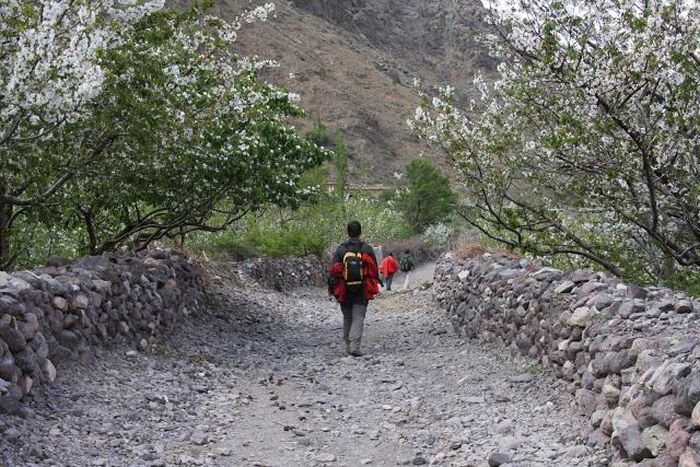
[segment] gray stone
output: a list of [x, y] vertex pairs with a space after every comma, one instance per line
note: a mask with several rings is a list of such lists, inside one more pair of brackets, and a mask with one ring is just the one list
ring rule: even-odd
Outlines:
[[605, 309], [611, 305], [615, 300], [613, 296], [609, 294], [603, 293], [593, 297], [593, 305], [597, 311], [601, 311]]
[[68, 309], [68, 304], [67, 300], [63, 297], [59, 296], [55, 296], [52, 301], [53, 306], [58, 309], [62, 311], [67, 311]]
[[558, 285], [554, 290], [555, 293], [559, 294], [568, 293], [572, 291], [575, 286], [575, 284], [573, 281], [567, 280]]
[[84, 310], [88, 308], [89, 304], [89, 300], [85, 295], [81, 294], [75, 296], [72, 301], [71, 306], [72, 309], [80, 310]]
[[515, 383], [525, 383], [533, 381], [534, 377], [535, 376], [530, 373], [522, 373], [524, 374], [514, 375], [509, 378], [509, 381]]
[[648, 370], [659, 367], [663, 363], [664, 359], [660, 352], [654, 349], [645, 349], [640, 352], [637, 358], [635, 365], [636, 370], [638, 374], [642, 375]]
[[661, 396], [667, 395], [676, 387], [679, 380], [687, 376], [691, 370], [691, 366], [686, 363], [679, 363], [671, 362], [667, 360], [656, 370], [647, 384], [648, 387], [652, 388], [654, 392]]
[[0, 327], [0, 338], [6, 342], [10, 350], [14, 353], [19, 352], [25, 349], [27, 345], [26, 339], [22, 333], [17, 329], [13, 327], [9, 326], [10, 327]]
[[313, 457], [315, 461], [323, 463], [331, 463], [336, 462], [337, 458], [334, 454], [328, 453], [320, 453]]
[[620, 397], [620, 390], [616, 387], [609, 384], [605, 384], [603, 388], [602, 392], [607, 402], [608, 406], [612, 408], [616, 406], [618, 401]]
[[624, 301], [618, 309], [618, 315], [625, 319], [630, 318], [632, 315], [640, 313], [645, 311], [645, 306], [641, 304], [636, 303], [633, 301]]
[[11, 384], [5, 388], [6, 393], [0, 397], [0, 414], [15, 414], [18, 412], [20, 405], [20, 401], [23, 395], [21, 388], [15, 384]]
[[636, 298], [642, 299], [647, 298], [648, 292], [644, 289], [635, 285], [629, 284], [627, 287], [625, 296], [632, 299], [638, 299]]
[[567, 324], [571, 326], [576, 326], [585, 327], [588, 321], [592, 315], [592, 310], [586, 307], [580, 307], [575, 309], [571, 316], [567, 319]]
[[594, 392], [587, 389], [578, 389], [576, 392], [576, 401], [581, 409], [583, 409], [583, 413], [589, 416], [596, 410], [597, 403], [596, 399], [596, 395]]
[[612, 421], [614, 432], [613, 438], [624, 451], [627, 456], [633, 460], [638, 462], [645, 458], [651, 457], [651, 453], [645, 445], [637, 422], [631, 414], [623, 408], [619, 407], [613, 413]]
[[692, 301], [688, 300], [681, 300], [676, 303], [675, 309], [676, 313], [682, 314], [686, 314], [693, 313], [695, 308], [695, 307]]
[[593, 278], [594, 274], [591, 270], [585, 269], [580, 269], [582, 270], [577, 270], [572, 273], [571, 278], [572, 281], [577, 284], [589, 281]]
[[4, 271], [0, 271], [0, 288], [8, 287], [9, 281], [12, 276]]
[[682, 455], [689, 443], [690, 435], [687, 431], [687, 423], [684, 419], [679, 419], [674, 421], [670, 428], [666, 441], [666, 446], [669, 452], [674, 459], [678, 459]]
[[8, 282], [8, 286], [15, 289], [20, 292], [27, 291], [25, 290], [30, 290], [32, 287], [30, 283], [22, 279], [16, 277], [12, 277]]
[[209, 439], [207, 435], [203, 433], [199, 432], [195, 432], [190, 435], [190, 442], [198, 446], [202, 446], [207, 444], [209, 443]]
[[662, 397], [654, 402], [651, 409], [655, 419], [658, 423], [667, 428], [679, 417], [675, 410], [676, 397], [673, 395], [667, 395], [669, 396]]
[[490, 467], [498, 467], [502, 465], [506, 464], [510, 462], [510, 457], [506, 454], [498, 452], [494, 452], [489, 455], [487, 462]]
[[600, 290], [607, 289], [608, 285], [604, 283], [595, 281], [591, 281], [584, 284], [579, 287], [576, 291], [577, 295], [581, 296], [588, 295]]
[[665, 447], [666, 441], [668, 434], [668, 430], [659, 424], [643, 429], [642, 436], [644, 444], [655, 458]]
[[551, 281], [560, 278], [563, 274], [561, 270], [549, 267], [544, 267], [531, 274], [531, 277], [539, 281], [545, 281], [543, 280]]
[[564, 456], [570, 459], [576, 459], [584, 457], [588, 454], [588, 450], [585, 446], [579, 445], [575, 445], [577, 446], [572, 446], [566, 449]]
[[9, 441], [13, 442], [17, 441], [22, 437], [22, 433], [16, 428], [15, 427], [11, 427], [7, 429], [6, 429], [3, 434], [3, 438], [8, 440]]
[[592, 428], [599, 428], [605, 415], [605, 410], [597, 410], [592, 413], [590, 420]]
[[693, 410], [695, 406], [700, 400], [700, 370], [695, 370], [679, 382], [677, 390], [677, 397], [675, 407], [677, 412], [685, 416], [691, 416]]

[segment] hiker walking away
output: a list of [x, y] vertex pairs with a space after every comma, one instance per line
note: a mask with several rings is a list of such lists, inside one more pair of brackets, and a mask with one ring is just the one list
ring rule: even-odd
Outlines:
[[390, 291], [393, 280], [394, 275], [398, 269], [398, 265], [396, 260], [393, 256], [393, 252], [388, 252], [386, 257], [382, 261], [379, 269], [386, 287], [386, 291]]
[[410, 280], [410, 273], [415, 267], [415, 260], [411, 254], [409, 250], [405, 250], [399, 261], [399, 267], [401, 271], [405, 273], [405, 279], [403, 289], [405, 290], [408, 288]]
[[363, 329], [368, 303], [379, 292], [377, 263], [372, 247], [360, 239], [361, 233], [361, 224], [357, 221], [352, 221], [347, 225], [348, 240], [337, 247], [334, 255], [333, 262], [329, 268], [329, 292], [340, 304], [343, 317], [343, 337], [346, 347], [346, 352], [353, 356], [362, 356], [361, 345]]

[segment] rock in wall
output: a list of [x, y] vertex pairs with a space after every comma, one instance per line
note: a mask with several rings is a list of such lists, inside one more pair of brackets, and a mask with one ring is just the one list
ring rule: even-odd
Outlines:
[[105, 256], [88, 257], [71, 264], [54, 266], [11, 274], [0, 272], [0, 413], [17, 410], [20, 399], [36, 384], [47, 381], [52, 383], [56, 376], [56, 363], [65, 359], [90, 359], [97, 345], [122, 341], [144, 347], [151, 336], [170, 330], [180, 318], [198, 309], [203, 297], [202, 282], [198, 273], [184, 257], [166, 250], [158, 250], [129, 257]]
[[448, 313], [456, 332], [466, 337], [498, 342], [551, 368], [558, 377], [570, 382], [572, 391], [581, 409], [590, 419], [589, 444], [612, 443], [621, 457], [645, 465], [681, 465], [687, 467], [700, 465], [700, 303], [670, 289], [627, 285], [605, 273], [582, 270], [567, 273], [503, 254], [486, 254], [470, 259], [458, 259], [449, 253], [441, 259], [436, 270], [434, 294], [441, 305]]

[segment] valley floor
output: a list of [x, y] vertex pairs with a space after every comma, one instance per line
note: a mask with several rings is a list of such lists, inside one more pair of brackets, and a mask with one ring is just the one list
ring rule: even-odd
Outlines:
[[7, 466], [43, 465], [104, 466], [215, 465], [219, 466], [428, 465], [481, 466], [506, 461], [513, 466], [581, 466], [606, 465], [606, 454], [579, 444], [577, 434], [585, 422], [576, 411], [565, 385], [545, 372], [537, 371], [524, 360], [514, 359], [505, 351], [455, 337], [445, 313], [432, 302], [429, 289], [383, 294], [369, 306], [362, 358], [345, 357], [341, 337], [342, 317], [337, 305], [328, 301], [324, 290], [309, 288], [285, 294], [248, 286], [244, 288], [222, 288], [218, 311], [197, 316], [156, 347], [138, 353], [124, 349], [104, 350], [92, 364], [63, 363], [56, 384], [38, 389], [26, 405], [23, 416], [0, 419], [0, 452]]

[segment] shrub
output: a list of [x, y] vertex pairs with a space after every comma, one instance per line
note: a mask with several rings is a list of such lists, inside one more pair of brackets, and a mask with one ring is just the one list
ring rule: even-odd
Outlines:
[[435, 248], [445, 247], [449, 245], [450, 239], [454, 232], [453, 228], [449, 227], [443, 223], [438, 223], [428, 227], [423, 234], [423, 241], [428, 247]]

